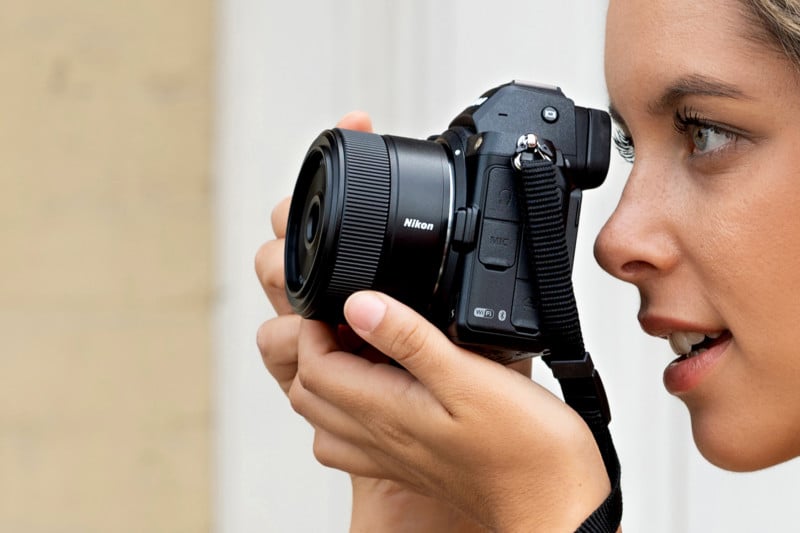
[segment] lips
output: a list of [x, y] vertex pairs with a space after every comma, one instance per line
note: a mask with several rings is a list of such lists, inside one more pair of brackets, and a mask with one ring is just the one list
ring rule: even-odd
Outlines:
[[678, 357], [671, 362], [664, 371], [663, 381], [668, 391], [673, 394], [679, 394], [687, 392], [699, 385], [716, 365], [725, 352], [733, 337], [729, 330], [711, 326], [705, 326], [683, 320], [663, 317], [647, 314], [639, 317], [642, 327], [648, 334], [668, 340], [673, 351]]
[[[665, 387], [671, 394], [678, 395], [688, 392], [700, 385], [717, 365], [724, 355], [733, 337], [729, 331], [725, 330], [712, 337], [706, 334], [688, 336], [688, 341], [699, 340], [689, 346], [687, 353], [678, 353], [687, 349], [686, 344], [680, 339], [680, 335], [670, 334], [670, 344], [679, 344], [677, 352], [679, 357], [671, 362], [664, 371], [663, 380]], [[673, 342], [673, 335], [678, 336], [678, 342]]]

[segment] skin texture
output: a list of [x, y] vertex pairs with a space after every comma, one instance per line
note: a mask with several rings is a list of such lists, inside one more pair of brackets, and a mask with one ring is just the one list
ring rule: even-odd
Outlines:
[[[607, 22], [606, 75], [611, 103], [622, 128], [635, 144], [635, 161], [618, 207], [598, 237], [595, 249], [598, 261], [610, 274], [636, 285], [641, 295], [640, 322], [648, 333], [662, 337], [676, 330], [708, 332], [730, 331], [732, 337], [693, 386], [675, 393], [689, 408], [696, 447], [713, 463], [730, 470], [753, 470], [782, 462], [800, 454], [800, 397], [797, 393], [800, 371], [796, 332], [800, 305], [796, 292], [800, 284], [800, 88], [796, 67], [778, 52], [753, 38], [753, 22], [744, 18], [738, 1], [611, 0]], [[696, 117], [717, 127], [693, 125], [683, 132], [675, 130], [675, 113]]]
[[[350, 327], [333, 328], [319, 322], [304, 320], [291, 313], [283, 288], [283, 240], [288, 203], [284, 202], [272, 213], [276, 239], [263, 245], [256, 258], [256, 272], [278, 316], [262, 325], [257, 340], [266, 367], [289, 397], [292, 407], [312, 424], [315, 432], [314, 453], [320, 463], [352, 473], [353, 484], [352, 531], [573, 531], [605, 498], [611, 489], [599, 453], [587, 426], [565, 403], [531, 381], [529, 361], [511, 369], [452, 345], [442, 333], [409, 308], [384, 295], [370, 292], [355, 293], [347, 302], [344, 311]], [[369, 119], [361, 114], [347, 116], [340, 126], [369, 130]], [[391, 356], [409, 371], [387, 365], [384, 354]]]

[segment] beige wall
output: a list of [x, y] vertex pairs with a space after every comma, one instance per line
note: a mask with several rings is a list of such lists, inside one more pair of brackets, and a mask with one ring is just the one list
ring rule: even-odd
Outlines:
[[0, 1], [0, 397], [0, 532], [206, 532], [210, 526], [209, 328], [211, 297], [210, 144], [212, 37], [211, 0], [81, 0], [73, 3], [53, 0]]

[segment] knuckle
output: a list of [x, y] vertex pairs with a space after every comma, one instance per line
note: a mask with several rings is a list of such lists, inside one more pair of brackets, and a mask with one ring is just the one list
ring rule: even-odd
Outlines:
[[402, 324], [392, 335], [389, 342], [389, 355], [397, 359], [407, 361], [415, 358], [423, 352], [427, 342], [428, 333], [426, 328], [417, 321], [410, 321]]
[[298, 379], [295, 379], [289, 388], [287, 395], [291, 406], [294, 411], [302, 415], [304, 411], [306, 394]]
[[261, 324], [256, 333], [256, 344], [267, 367], [297, 360], [297, 341], [300, 318], [295, 315], [272, 318]]
[[263, 244], [257, 252], [255, 262], [258, 279], [265, 293], [276, 312], [280, 315], [292, 313], [292, 308], [287, 298], [285, 287], [283, 255], [284, 240], [274, 240]]
[[403, 425], [384, 420], [376, 419], [369, 426], [372, 434], [377, 444], [384, 448], [391, 446], [394, 449], [409, 450], [415, 447], [417, 440], [413, 433], [409, 431], [407, 427]]
[[268, 361], [272, 358], [273, 354], [272, 349], [273, 345], [270, 341], [272, 331], [273, 321], [266, 321], [259, 326], [256, 336], [256, 343], [258, 348], [265, 363], [268, 364]]
[[[392, 408], [385, 410], [377, 410], [371, 405], [363, 405], [360, 411], [363, 413], [362, 424], [370, 435], [372, 448], [402, 450], [404, 453], [417, 447], [419, 443], [417, 432], [413, 423], [407, 416], [407, 414], [402, 407]], [[395, 398], [395, 390], [388, 394]]]
[[302, 364], [300, 359], [298, 362], [295, 382], [304, 390], [313, 393], [315, 392], [315, 387], [316, 381], [313, 370], [310, 369], [308, 364]]
[[269, 253], [269, 249], [273, 241], [268, 241], [261, 244], [258, 249], [254, 258], [254, 264], [255, 270], [260, 279], [262, 273], [263, 265], [267, 264], [267, 256]]
[[297, 330], [299, 317], [289, 316], [272, 319], [264, 323], [259, 327], [256, 337], [256, 341], [265, 367], [272, 376], [278, 383], [283, 391], [287, 393], [291, 384], [295, 379], [297, 368]]
[[283, 240], [273, 240], [265, 243], [258, 249], [255, 259], [255, 267], [260, 283], [265, 290], [278, 289], [283, 289], [284, 285], [284, 277], [282, 256], [283, 244]]
[[313, 453], [316, 460], [325, 467], [335, 468], [338, 464], [335, 453], [334, 454], [330, 436], [328, 433], [318, 429], [314, 432], [313, 449]]
[[287, 197], [274, 207], [270, 217], [273, 231], [278, 238], [283, 237], [286, 231], [291, 197]]

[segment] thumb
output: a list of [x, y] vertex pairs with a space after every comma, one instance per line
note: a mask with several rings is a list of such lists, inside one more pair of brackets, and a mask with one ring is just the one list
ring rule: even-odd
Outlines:
[[344, 314], [351, 328], [368, 343], [400, 364], [413, 375], [441, 401], [446, 402], [448, 396], [462, 389], [473, 371], [485, 372], [486, 367], [494, 368], [495, 363], [455, 345], [437, 328], [409, 307], [382, 293], [370, 291], [354, 293], [345, 303]]

